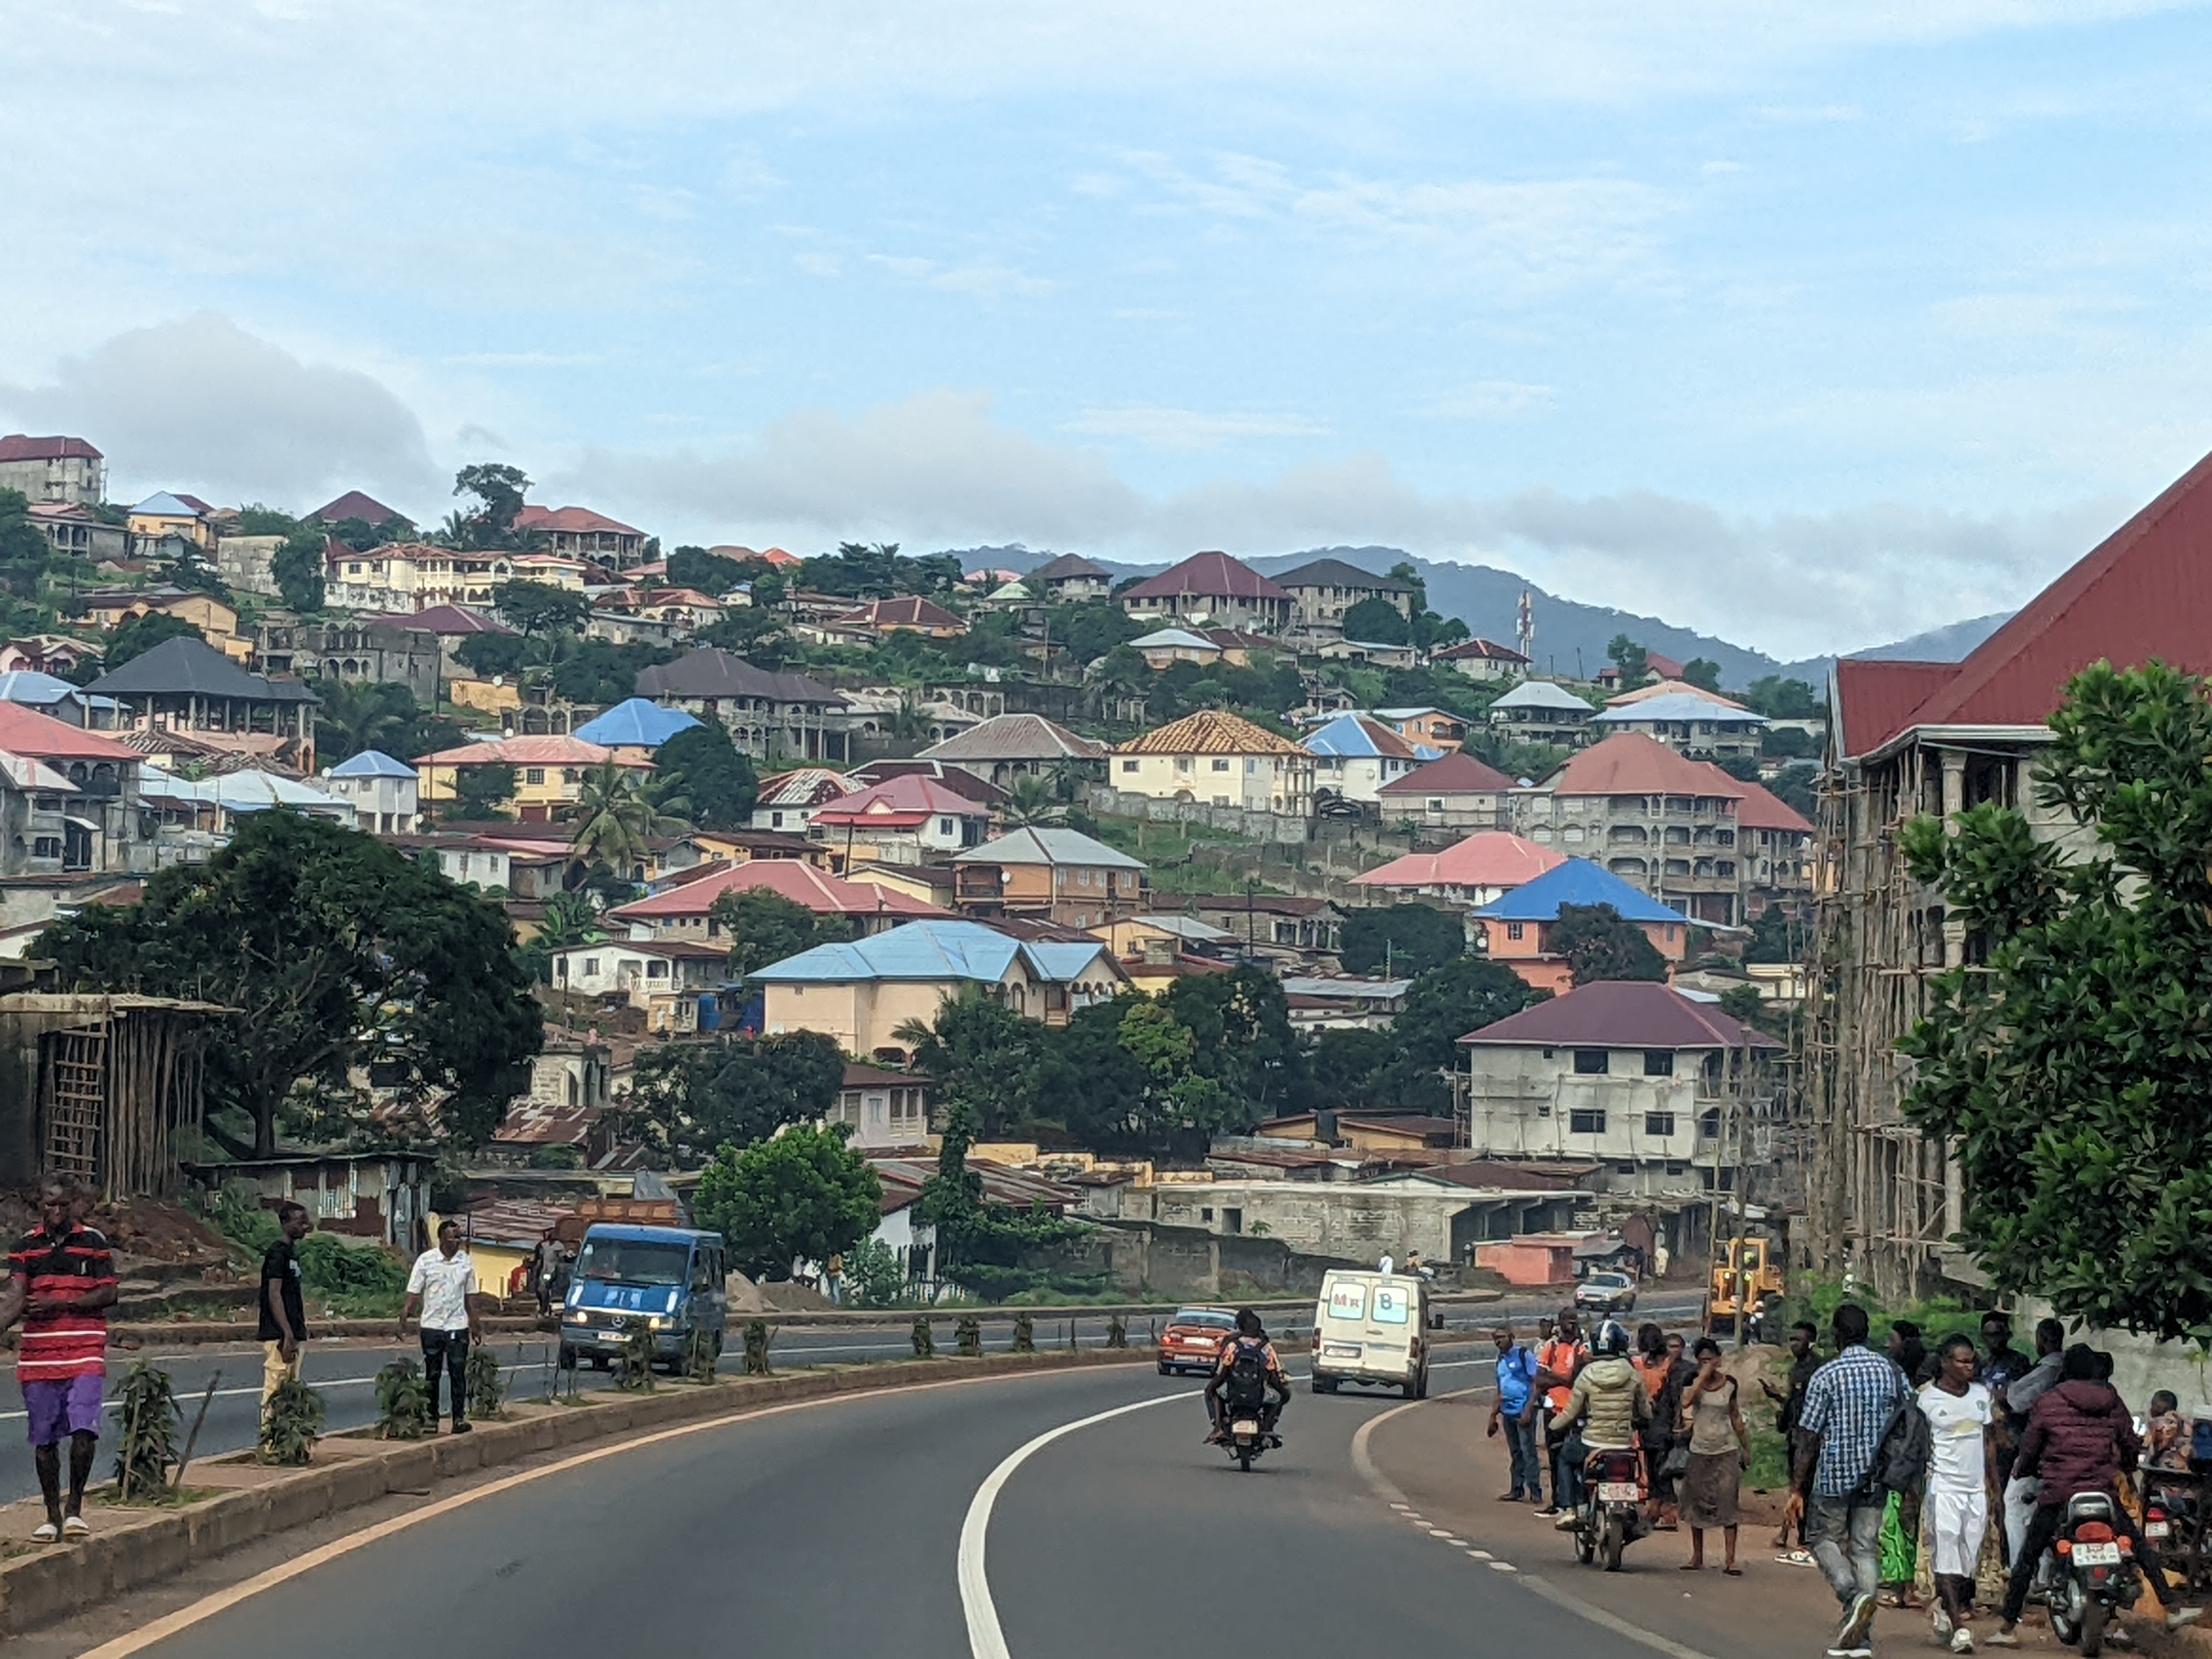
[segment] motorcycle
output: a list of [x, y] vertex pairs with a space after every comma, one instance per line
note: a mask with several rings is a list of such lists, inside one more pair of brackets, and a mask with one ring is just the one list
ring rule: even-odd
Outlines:
[[1637, 1450], [1599, 1450], [1591, 1454], [1584, 1470], [1585, 1498], [1577, 1513], [1574, 1535], [1577, 1559], [1585, 1565], [1601, 1559], [1604, 1571], [1619, 1571], [1625, 1545], [1643, 1535], [1647, 1528], [1644, 1455]]
[[1249, 1472], [1254, 1462], [1269, 1448], [1280, 1448], [1283, 1443], [1275, 1431], [1276, 1413], [1264, 1401], [1257, 1405], [1232, 1401], [1228, 1405], [1227, 1421], [1222, 1443], [1230, 1459], [1237, 1464], [1240, 1472]]
[[2101, 1653], [2113, 1616], [2138, 1600], [2142, 1586], [2131, 1539], [2117, 1527], [2114, 1499], [2102, 1492], [2083, 1492], [2069, 1498], [2059, 1532], [2039, 1567], [2039, 1584], [2055, 1637], [2091, 1658]]

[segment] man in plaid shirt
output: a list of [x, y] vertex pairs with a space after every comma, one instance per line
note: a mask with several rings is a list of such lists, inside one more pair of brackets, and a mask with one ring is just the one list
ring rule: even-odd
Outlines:
[[1879, 1577], [1879, 1540], [1887, 1493], [1869, 1480], [1882, 1438], [1909, 1386], [1896, 1364], [1867, 1348], [1869, 1322], [1864, 1308], [1848, 1302], [1838, 1307], [1832, 1323], [1838, 1357], [1816, 1370], [1808, 1384], [1797, 1424], [1801, 1434], [1785, 1518], [1795, 1522], [1845, 1612], [1842, 1625], [1827, 1653], [1833, 1659], [1865, 1659], [1873, 1653], [1870, 1640]]

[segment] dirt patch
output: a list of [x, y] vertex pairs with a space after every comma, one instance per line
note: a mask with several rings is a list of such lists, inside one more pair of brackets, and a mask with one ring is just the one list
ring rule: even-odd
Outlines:
[[[118, 1254], [161, 1262], [228, 1268], [227, 1241], [189, 1206], [165, 1200], [140, 1198], [100, 1204], [91, 1212], [90, 1224], [102, 1232]], [[33, 1187], [0, 1191], [0, 1233], [19, 1237], [39, 1224], [38, 1193]]]

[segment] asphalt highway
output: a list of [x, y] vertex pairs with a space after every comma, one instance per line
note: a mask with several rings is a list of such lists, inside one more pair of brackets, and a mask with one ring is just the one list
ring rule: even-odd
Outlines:
[[[317, 1563], [143, 1649], [153, 1659], [276, 1659], [309, 1641], [320, 1659], [383, 1659], [394, 1644], [446, 1632], [489, 1659], [635, 1649], [855, 1656], [894, 1652], [916, 1659], [1126, 1659], [1132, 1647], [1212, 1649], [1236, 1638], [1239, 1608], [1261, 1603], [1272, 1611], [1249, 1638], [1287, 1659], [1467, 1648], [1504, 1653], [1567, 1644], [1587, 1659], [1646, 1659], [1650, 1650], [1608, 1629], [1573, 1621], [1490, 1562], [1407, 1525], [1369, 1490], [1352, 1464], [1352, 1436], [1395, 1401], [1383, 1395], [1297, 1396], [1284, 1422], [1287, 1446], [1245, 1475], [1201, 1441], [1204, 1416], [1194, 1387], [1135, 1367], [913, 1389], [704, 1427], [506, 1486]], [[1470, 1350], [1437, 1373], [1437, 1388], [1479, 1385], [1489, 1367]]]
[[[209, 1382], [220, 1376], [194, 1457], [244, 1450], [257, 1441], [261, 1354], [258, 1346], [142, 1351], [169, 1373], [188, 1429]], [[309, 1344], [302, 1375], [325, 1398], [331, 1432], [362, 1427], [374, 1420], [374, 1378], [388, 1359], [403, 1354], [420, 1359], [416, 1343], [354, 1339]], [[912, 1357], [909, 1325], [860, 1326], [781, 1325], [773, 1340], [772, 1360], [780, 1366], [848, 1364]], [[37, 1492], [20, 1396], [8, 1385], [0, 1389], [0, 1503], [30, 1496]], [[521, 1397], [543, 1397], [551, 1379], [556, 1344], [550, 1335], [495, 1338], [511, 1391]], [[1445, 1306], [1447, 1331], [1486, 1329], [1501, 1316], [1518, 1320], [1524, 1332], [1555, 1303], [1515, 1297], [1505, 1303]], [[1696, 1311], [1696, 1298], [1671, 1294], [1650, 1300], [1635, 1317], [1676, 1318]], [[1082, 1346], [1103, 1346], [1107, 1323], [1102, 1316], [1073, 1320], [1074, 1340]], [[1066, 1345], [1070, 1321], [1036, 1320], [1033, 1336], [1039, 1347]], [[982, 1322], [987, 1352], [1011, 1346], [1012, 1320], [1003, 1317]], [[115, 1350], [109, 1353], [108, 1393], [118, 1392], [124, 1370], [143, 1354]], [[1165, 1319], [1142, 1316], [1129, 1322], [1130, 1341], [1146, 1344]], [[940, 1314], [933, 1319], [940, 1352], [952, 1347], [954, 1315]], [[1291, 1320], [1276, 1314], [1273, 1328], [1310, 1335], [1310, 1315]], [[609, 1385], [608, 1376], [583, 1368], [575, 1374], [576, 1387], [587, 1390]]]

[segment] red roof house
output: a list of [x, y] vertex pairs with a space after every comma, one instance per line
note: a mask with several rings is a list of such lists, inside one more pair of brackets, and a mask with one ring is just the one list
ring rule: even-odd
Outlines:
[[1356, 884], [1379, 890], [1422, 893], [1483, 905], [1565, 861], [1564, 854], [1509, 833], [1493, 830], [1472, 835], [1438, 853], [1407, 854], [1353, 878]]
[[1218, 624], [1266, 634], [1279, 633], [1290, 622], [1295, 602], [1288, 592], [1243, 562], [1218, 550], [1197, 554], [1121, 594], [1123, 607], [1137, 617], [1204, 619]]
[[752, 890], [768, 891], [822, 915], [847, 917], [866, 933], [922, 917], [948, 918], [953, 914], [889, 887], [842, 879], [797, 860], [752, 860], [723, 867], [609, 912], [610, 920], [648, 928], [654, 935], [706, 939], [716, 937], [719, 930], [708, 920], [714, 903], [726, 893]]

